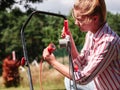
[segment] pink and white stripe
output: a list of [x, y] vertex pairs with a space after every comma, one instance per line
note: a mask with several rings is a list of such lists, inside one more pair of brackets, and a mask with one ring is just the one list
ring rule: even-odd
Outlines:
[[82, 55], [79, 55], [74, 61], [74, 63], [78, 65], [81, 71], [80, 70], [81, 74], [82, 77], [77, 80], [79, 84], [86, 84], [90, 82], [90, 81], [94, 79], [95, 84], [96, 88], [95, 90], [120, 90], [120, 37], [114, 32], [111, 29], [108, 25], [107, 22], [101, 30], [100, 30], [95, 34], [93, 34], [90, 32], [87, 33], [86, 38], [85, 44], [81, 52]]

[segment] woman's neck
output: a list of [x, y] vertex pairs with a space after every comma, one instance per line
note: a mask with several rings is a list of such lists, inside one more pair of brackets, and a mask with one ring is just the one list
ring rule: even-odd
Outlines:
[[92, 33], [96, 34], [95, 33], [99, 30], [102, 29], [104, 25], [106, 22], [101, 22], [103, 23], [100, 23], [97, 25], [96, 26], [92, 31]]

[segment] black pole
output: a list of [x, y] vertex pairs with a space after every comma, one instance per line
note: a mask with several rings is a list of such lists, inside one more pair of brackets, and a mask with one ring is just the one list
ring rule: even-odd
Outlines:
[[[73, 84], [74, 88], [73, 86], [74, 90], [77, 90], [77, 87], [74, 75], [74, 67], [72, 58], [71, 51], [71, 45], [69, 40], [68, 39], [67, 45], [67, 49], [69, 56], [69, 64], [70, 70], [72, 74]], [[71, 88], [69, 89], [71, 90]], [[71, 85], [71, 84], [70, 83], [70, 85]]]
[[25, 40], [24, 34], [24, 30], [27, 25], [34, 14], [40, 14], [38, 13], [43, 14], [45, 14], [59, 17], [64, 18], [62, 19], [67, 20], [67, 18], [63, 15], [58, 14], [49, 12], [39, 11], [33, 11], [30, 15], [26, 21], [23, 25], [21, 29], [21, 38], [23, 50], [24, 55], [26, 62], [25, 64], [28, 68], [27, 73], [28, 71], [28, 75], [30, 86], [30, 90], [34, 90], [32, 81], [31, 72], [30, 68], [29, 63], [27, 52]]

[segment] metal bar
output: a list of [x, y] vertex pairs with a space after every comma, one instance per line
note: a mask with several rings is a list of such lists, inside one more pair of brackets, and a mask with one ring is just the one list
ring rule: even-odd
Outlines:
[[21, 29], [21, 38], [23, 50], [24, 55], [26, 62], [26, 64], [25, 64], [28, 68], [27, 73], [28, 71], [28, 75], [30, 86], [30, 90], [34, 90], [32, 81], [31, 72], [30, 68], [29, 63], [27, 52], [25, 40], [24, 31], [25, 28], [34, 14], [40, 14], [38, 13], [43, 14], [45, 14], [59, 17], [63, 18], [64, 20], [68, 19], [63, 15], [62, 15], [54, 13], [41, 11], [33, 11], [30, 15], [26, 21], [23, 25]]
[[[77, 87], [74, 75], [74, 67], [72, 59], [71, 50], [71, 46], [70, 41], [68, 41], [67, 50], [69, 54], [69, 66], [71, 70], [73, 82], [74, 89], [77, 90]], [[71, 88], [70, 87], [70, 89], [71, 89]]]

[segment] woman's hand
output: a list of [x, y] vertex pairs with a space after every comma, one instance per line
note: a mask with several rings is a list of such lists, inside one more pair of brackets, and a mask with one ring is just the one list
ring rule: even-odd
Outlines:
[[44, 60], [45, 60], [50, 63], [56, 60], [54, 54], [49, 52], [48, 49], [48, 47], [43, 50], [43, 55], [42, 55]]

